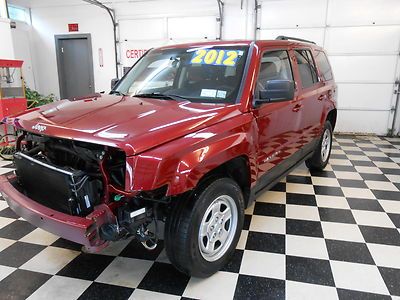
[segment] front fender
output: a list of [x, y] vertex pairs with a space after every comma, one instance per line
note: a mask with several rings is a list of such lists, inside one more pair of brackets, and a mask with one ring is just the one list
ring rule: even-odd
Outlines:
[[132, 175], [127, 179], [126, 184], [128, 189], [134, 191], [150, 191], [166, 185], [168, 186], [167, 195], [177, 195], [194, 188], [202, 177], [210, 171], [228, 161], [239, 156], [247, 156], [252, 169], [250, 174], [253, 174], [255, 181], [256, 167], [255, 156], [256, 150], [254, 145], [258, 144], [252, 139], [258, 135], [254, 133], [255, 128], [251, 114], [243, 114], [241, 116], [228, 120], [192, 134], [190, 134], [181, 138], [134, 157], [130, 157], [128, 162], [132, 167]]

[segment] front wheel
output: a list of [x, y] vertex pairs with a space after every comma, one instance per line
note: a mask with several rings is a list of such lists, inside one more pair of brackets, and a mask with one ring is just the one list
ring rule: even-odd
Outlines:
[[206, 277], [211, 275], [223, 267], [227, 262], [233, 253], [239, 238], [243, 224], [244, 214], [244, 202], [242, 192], [236, 182], [228, 178], [221, 178], [215, 180], [206, 182], [202, 184], [194, 191], [193, 195], [178, 200], [170, 215], [167, 219], [165, 231], [165, 244], [167, 255], [174, 266], [179, 270], [191, 276], [202, 277]]
[[317, 147], [314, 152], [313, 156], [305, 162], [307, 167], [312, 170], [323, 170], [328, 163], [331, 151], [332, 141], [332, 127], [330, 122], [326, 121], [323, 132]]

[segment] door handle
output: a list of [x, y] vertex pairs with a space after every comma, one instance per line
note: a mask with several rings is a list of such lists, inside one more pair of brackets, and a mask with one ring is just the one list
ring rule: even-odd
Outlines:
[[292, 111], [295, 112], [297, 112], [301, 109], [302, 105], [301, 104], [297, 104], [293, 107]]
[[320, 95], [318, 98], [319, 101], [322, 101], [325, 97], [325, 95]]

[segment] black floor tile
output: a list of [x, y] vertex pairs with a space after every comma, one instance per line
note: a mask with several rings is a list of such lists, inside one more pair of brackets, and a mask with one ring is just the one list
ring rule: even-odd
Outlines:
[[398, 228], [400, 228], [400, 214], [396, 214], [388, 213], [388, 215], [392, 221], [394, 225]]
[[332, 169], [335, 171], [353, 172], [357, 172], [357, 171], [354, 166], [350, 166], [336, 165], [332, 165]]
[[[353, 150], [342, 150], [348, 155], [364, 155], [364, 152], [363, 151]], [[347, 155], [346, 158], [347, 160]]]
[[360, 166], [373, 167], [377, 166], [371, 161], [368, 161], [356, 160], [351, 160], [351, 163], [355, 166]]
[[289, 204], [302, 205], [317, 206], [315, 195], [302, 194], [292, 193], [286, 193], [286, 203]]
[[312, 181], [310, 176], [302, 176], [292, 175], [288, 175], [286, 178], [286, 182], [289, 183], [309, 184], [312, 184]]
[[319, 171], [311, 170], [310, 173], [312, 176], [318, 177], [335, 178], [336, 178], [336, 177], [333, 171]]
[[282, 182], [278, 182], [277, 184], [273, 186], [270, 190], [273, 191], [286, 192], [286, 183]]
[[367, 264], [374, 264], [374, 261], [365, 243], [350, 242], [346, 241], [330, 240], [326, 240], [327, 248], [330, 260], [335, 260], [349, 262]]
[[286, 281], [282, 280], [244, 275], [239, 275], [234, 296], [234, 299], [238, 300], [247, 299], [285, 299], [285, 282]]
[[400, 234], [397, 229], [391, 228], [386, 228], [367, 226], [359, 225], [359, 227], [364, 238], [367, 243], [373, 243], [389, 245], [400, 246]]
[[322, 195], [337, 196], [341, 196], [343, 197], [344, 195], [341, 188], [339, 187], [326, 186], [322, 186], [314, 185], [314, 191], [316, 195]]
[[244, 221], [243, 228], [245, 230], [249, 230], [250, 225], [252, 217], [252, 215], [247, 215], [247, 213], [244, 217]]
[[221, 270], [222, 271], [237, 273], [239, 273], [240, 268], [244, 251], [243, 250], [235, 249], [234, 253], [230, 260], [228, 262]]
[[155, 262], [152, 266], [139, 285], [138, 288], [158, 292], [171, 294], [181, 296], [185, 289], [190, 278], [186, 275], [182, 273], [177, 270], [170, 264]]
[[391, 298], [390, 296], [377, 294], [370, 293], [352, 290], [341, 289], [337, 289], [339, 299], [342, 300], [390, 300]]
[[396, 296], [400, 296], [400, 269], [396, 269], [383, 267], [379, 267], [379, 270], [391, 295]]
[[333, 222], [344, 223], [356, 224], [356, 222], [352, 214], [351, 210], [342, 209], [330, 208], [318, 207], [319, 212], [321, 221]]
[[94, 281], [114, 259], [114, 257], [110, 256], [95, 254], [90, 254], [82, 253], [74, 259], [56, 274], [59, 275], [82, 279]]
[[351, 209], [361, 210], [374, 211], [378, 211], [383, 212], [384, 210], [380, 204], [377, 200], [370, 199], [352, 198], [346, 198], [349, 205]]
[[359, 173], [359, 174], [363, 179], [364, 180], [378, 181], [382, 181], [389, 182], [390, 180], [383, 174], [377, 174], [363, 173]]
[[342, 179], [338, 179], [338, 181], [341, 187], [361, 188], [365, 188], [368, 189], [368, 187], [363, 180], [356, 180]]
[[327, 260], [290, 256], [286, 256], [286, 279], [301, 282], [323, 285], [331, 286], [335, 286], [333, 277], [329, 261]]
[[51, 278], [51, 275], [29, 271], [25, 270], [17, 269], [7, 277], [0, 282], [0, 296], [2, 300], [22, 300], [27, 298], [35, 291], [41, 286], [49, 279]]
[[287, 219], [286, 222], [286, 232], [287, 234], [298, 235], [314, 237], [323, 237], [322, 227], [320, 222], [314, 221], [299, 220], [291, 219]]
[[107, 299], [124, 300], [128, 299], [135, 289], [120, 286], [105, 284], [103, 283], [93, 282], [78, 299], [81, 300], [86, 300]]
[[0, 211], [0, 217], [4, 217], [8, 218], [19, 219], [19, 216], [12, 211], [9, 207], [6, 208]]
[[377, 199], [384, 200], [396, 200], [400, 201], [400, 191], [391, 191], [375, 190], [371, 190]]
[[[400, 175], [400, 165], [399, 168], [379, 168], [382, 172], [383, 174], [396, 175]], [[400, 150], [399, 151], [400, 153]]]
[[331, 154], [330, 157], [330, 159], [347, 159], [347, 155], [343, 154]]
[[153, 251], [148, 251], [144, 249], [142, 244], [136, 239], [133, 239], [124, 249], [119, 255], [119, 256], [132, 258], [141, 259], [153, 260], [157, 259], [157, 258], [163, 249], [164, 245], [164, 244], [163, 240], [159, 240], [156, 249], [152, 250]]
[[20, 242], [16, 242], [2, 251], [0, 253], [0, 265], [4, 265], [12, 267], [19, 267], [25, 263], [36, 255], [40, 252], [47, 247], [43, 246], [29, 243]]
[[387, 157], [381, 157], [367, 156], [372, 160], [370, 161], [377, 162], [393, 162], [393, 160], [391, 158]]
[[260, 202], [256, 202], [255, 205], [253, 214], [256, 215], [270, 216], [281, 217], [285, 217], [285, 205], [283, 204], [268, 203]]
[[396, 152], [398, 153], [387, 153], [385, 154], [389, 157], [395, 158], [399, 158], [400, 156], [400, 152]]
[[56, 247], [63, 248], [76, 251], [81, 251], [82, 247], [82, 245], [65, 239], [61, 238], [57, 239], [51, 246]]
[[362, 151], [367, 152], [381, 152], [383, 151], [379, 150], [379, 148], [375, 147], [359, 147]]
[[251, 250], [269, 252], [284, 254], [285, 252], [285, 237], [284, 235], [268, 233], [254, 232], [250, 231], [247, 238], [246, 247], [247, 250]]
[[36, 227], [25, 221], [17, 220], [16, 220], [1, 229], [0, 230], [0, 237], [9, 239], [18, 240], [34, 230]]

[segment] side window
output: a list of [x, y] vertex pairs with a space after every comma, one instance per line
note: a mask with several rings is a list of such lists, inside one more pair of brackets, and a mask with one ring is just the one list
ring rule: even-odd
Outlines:
[[290, 63], [289, 58], [287, 51], [281, 50], [277, 50], [275, 51], [269, 51], [264, 53], [261, 60], [260, 68], [255, 91], [255, 97], [258, 98], [260, 91], [265, 90], [265, 85], [267, 81], [272, 80], [293, 80], [293, 77]]
[[319, 68], [321, 76], [325, 82], [333, 79], [333, 76], [331, 68], [327, 58], [324, 52], [320, 51], [316, 51], [315, 58], [317, 64]]
[[318, 77], [316, 68], [310, 50], [295, 50], [295, 54], [297, 62], [300, 75], [300, 77], [303, 88], [307, 88], [318, 82]]

